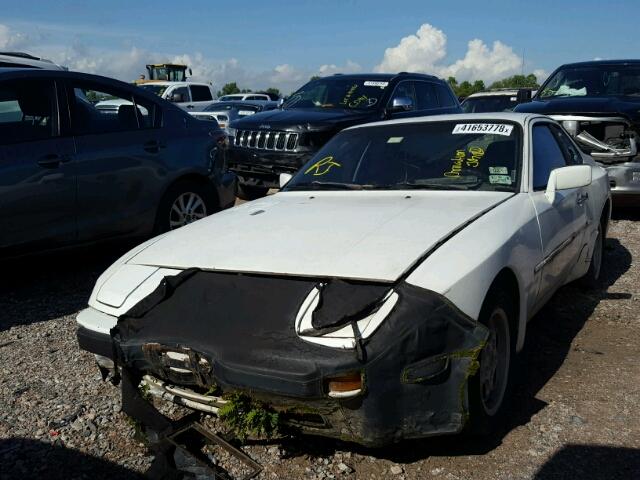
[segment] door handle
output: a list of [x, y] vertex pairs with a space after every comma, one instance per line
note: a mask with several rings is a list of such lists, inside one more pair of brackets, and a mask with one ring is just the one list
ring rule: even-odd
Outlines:
[[582, 206], [589, 197], [587, 192], [583, 194], [579, 194], [577, 198], [577, 205]]
[[195, 108], [194, 105], [187, 105], [186, 107], [187, 109], [191, 109]]

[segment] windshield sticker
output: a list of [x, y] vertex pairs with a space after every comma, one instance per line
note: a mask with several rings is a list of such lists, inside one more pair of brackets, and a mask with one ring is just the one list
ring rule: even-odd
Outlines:
[[512, 183], [512, 178], [508, 175], [489, 175], [489, 180], [491, 184], [498, 184], [511, 185]]
[[386, 143], [400, 143], [402, 142], [404, 137], [389, 137], [389, 138]]
[[239, 110], [238, 113], [240, 115], [246, 116], [254, 114], [255, 112], [251, 110]]
[[341, 167], [341, 164], [334, 161], [333, 156], [327, 156], [313, 164], [310, 168], [305, 171], [305, 174], [308, 174], [313, 171], [313, 176], [320, 176], [324, 175], [330, 171], [332, 167]]
[[358, 88], [358, 84], [353, 84], [349, 89], [340, 103], [340, 105], [349, 106], [351, 101], [353, 101], [352, 98]]
[[489, 172], [490, 174], [503, 175], [507, 175], [508, 173], [508, 168], [506, 167], [494, 167], [490, 166], [489, 168]]
[[480, 161], [483, 157], [485, 153], [483, 148], [475, 146], [468, 147], [468, 152], [462, 149], [456, 150], [455, 156], [451, 160], [452, 164], [449, 171], [444, 172], [444, 176], [456, 178], [461, 176], [462, 169], [465, 167], [472, 168], [476, 168], [480, 166]]
[[513, 129], [513, 125], [503, 124], [475, 123], [470, 124], [456, 124], [451, 134], [467, 134], [471, 133], [484, 134], [496, 134], [506, 136], [510, 136]]
[[363, 86], [379, 87], [382, 89], [386, 88], [389, 84], [389, 82], [379, 81], [365, 81]]

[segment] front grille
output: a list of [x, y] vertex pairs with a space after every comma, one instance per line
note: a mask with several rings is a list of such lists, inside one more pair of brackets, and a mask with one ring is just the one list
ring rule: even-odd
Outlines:
[[292, 151], [296, 149], [299, 135], [296, 133], [281, 131], [275, 131], [261, 130], [257, 131], [245, 130], [238, 130], [235, 137], [235, 145], [248, 148], [267, 150]]

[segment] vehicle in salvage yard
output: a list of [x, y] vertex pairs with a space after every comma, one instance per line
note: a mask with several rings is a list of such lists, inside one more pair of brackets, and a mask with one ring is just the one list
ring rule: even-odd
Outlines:
[[235, 139], [229, 150], [229, 166], [239, 177], [238, 196], [246, 201], [266, 195], [269, 189], [278, 187], [280, 173], [294, 173], [307, 161], [334, 135], [346, 127], [381, 120], [461, 112], [459, 103], [447, 82], [430, 75], [402, 72], [398, 74], [364, 74], [334, 75], [313, 80], [304, 85], [285, 101], [281, 109], [263, 112], [231, 122], [230, 134]]
[[[122, 237], [143, 237], [183, 225], [235, 203], [235, 175], [227, 170], [225, 162], [226, 136], [217, 126], [196, 120], [179, 108], [137, 87], [108, 78], [74, 72], [33, 69], [0, 69], [0, 256], [4, 257]], [[122, 104], [97, 106], [104, 99], [110, 99]]]
[[[221, 129], [225, 130], [229, 135], [229, 126], [230, 122], [259, 112], [271, 110], [277, 108], [277, 102], [271, 101], [229, 101], [227, 102], [217, 102], [199, 112], [190, 112], [190, 114], [196, 118], [203, 120], [212, 120], [217, 121]], [[229, 140], [233, 142], [233, 137]]]
[[532, 102], [518, 105], [514, 111], [549, 115], [562, 124], [565, 129], [575, 140], [582, 150], [589, 154], [608, 171], [614, 201], [640, 201], [640, 157], [637, 152], [640, 138], [640, 60], [603, 60], [568, 64], [559, 67], [539, 89]]
[[523, 348], [527, 322], [561, 285], [578, 278], [594, 283], [600, 275], [606, 231], [610, 215], [610, 195], [605, 171], [580, 151], [557, 123], [545, 116], [505, 113], [410, 118], [351, 127], [336, 135], [286, 184], [278, 194], [231, 209], [144, 243], [121, 258], [98, 279], [87, 308], [78, 315], [78, 342], [106, 367], [114, 359], [123, 372], [123, 410], [141, 421], [159, 415], [136, 391], [143, 376], [152, 391], [197, 410], [215, 412], [221, 398], [204, 395], [213, 385], [225, 394], [241, 391], [267, 404], [305, 432], [376, 446], [403, 439], [459, 432], [466, 426], [482, 431], [496, 424], [504, 413], [515, 354]]

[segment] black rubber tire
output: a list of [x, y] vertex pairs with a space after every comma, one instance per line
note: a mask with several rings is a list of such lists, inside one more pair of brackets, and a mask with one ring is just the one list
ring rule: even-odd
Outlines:
[[162, 198], [159, 205], [156, 217], [154, 233], [159, 234], [170, 230], [170, 211], [174, 203], [178, 198], [186, 193], [192, 192], [199, 196], [203, 201], [206, 211], [206, 216], [210, 215], [219, 210], [214, 192], [212, 188], [203, 183], [191, 180], [182, 180], [177, 182], [169, 188]]
[[[605, 244], [606, 229], [602, 221], [598, 224], [598, 234], [594, 251], [586, 274], [578, 280], [583, 287], [590, 289], [595, 289], [599, 286], [604, 264]], [[599, 251], [599, 255], [595, 254]]]
[[501, 288], [499, 284], [490, 290], [480, 312], [479, 321], [487, 327], [493, 315], [499, 311], [504, 313], [504, 319], [500, 319], [500, 324], [505, 323], [506, 332], [505, 345], [509, 346], [508, 351], [503, 353], [504, 359], [507, 363], [506, 376], [504, 390], [500, 400], [496, 400], [490, 412], [482, 397], [481, 372], [485, 350], [479, 355], [480, 368], [469, 380], [468, 386], [469, 390], [469, 420], [465, 430], [468, 434], [485, 436], [493, 433], [501, 429], [506, 419], [506, 412], [509, 408], [513, 387], [514, 372], [517, 370], [516, 337], [513, 326], [517, 317], [517, 306], [506, 290]]
[[267, 195], [269, 188], [265, 187], [245, 185], [239, 183], [237, 190], [237, 196], [241, 199], [249, 201], [261, 198]]

